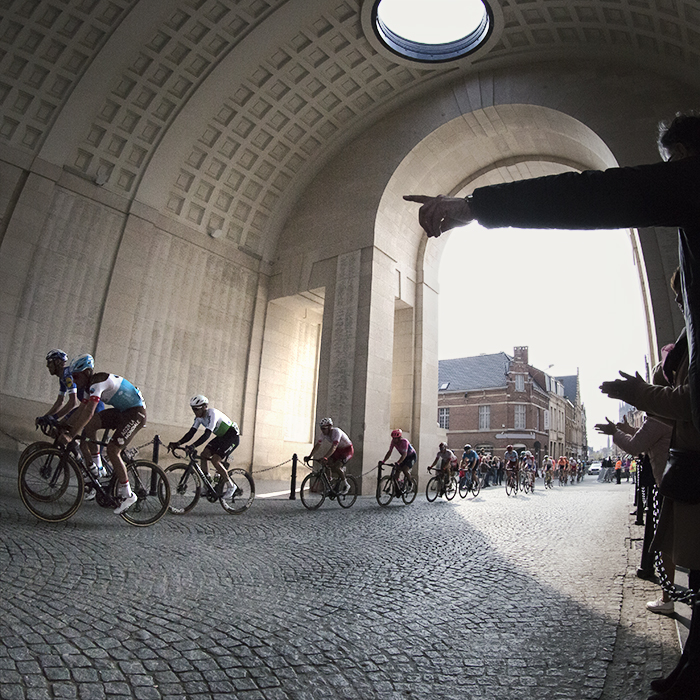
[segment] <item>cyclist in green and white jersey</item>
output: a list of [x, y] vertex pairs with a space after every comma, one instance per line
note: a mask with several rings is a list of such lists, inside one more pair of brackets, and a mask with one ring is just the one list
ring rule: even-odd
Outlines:
[[190, 405], [196, 417], [190, 430], [178, 441], [169, 443], [168, 447], [172, 449], [183, 445], [192, 439], [201, 425], [205, 430], [204, 434], [189, 447], [195, 448], [207, 441], [213, 434], [214, 438], [209, 442], [200, 455], [202, 472], [208, 474], [207, 462], [210, 460], [220, 476], [222, 484], [226, 485], [222, 494], [223, 498], [228, 498], [236, 488], [223, 465], [222, 461], [239, 445], [240, 435], [238, 425], [217, 409], [208, 407], [209, 402], [206, 396], [196, 395], [190, 401]]

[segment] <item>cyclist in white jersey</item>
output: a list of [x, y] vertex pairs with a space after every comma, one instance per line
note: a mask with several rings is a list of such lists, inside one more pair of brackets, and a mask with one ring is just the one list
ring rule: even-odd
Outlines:
[[217, 409], [208, 407], [209, 400], [203, 395], [196, 395], [190, 401], [190, 405], [196, 417], [190, 430], [178, 441], [169, 443], [168, 448], [172, 449], [183, 445], [191, 440], [200, 426], [204, 428], [204, 434], [189, 447], [195, 448], [207, 441], [213, 433], [214, 437], [200, 454], [202, 472], [208, 474], [207, 463], [210, 459], [221, 479], [221, 483], [226, 485], [222, 494], [225, 499], [233, 494], [236, 487], [230, 478], [222, 462], [239, 444], [240, 436], [238, 425]]
[[334, 426], [331, 418], [323, 418], [319, 424], [322, 435], [316, 442], [310, 454], [303, 459], [307, 463], [316, 453], [321, 451], [323, 442], [330, 442], [330, 449], [325, 452], [322, 459], [336, 476], [342, 478], [341, 494], [347, 493], [351, 487], [347, 480], [345, 464], [354, 456], [354, 448], [352, 442], [345, 432]]
[[[114, 433], [107, 445], [107, 453], [118, 479], [118, 492], [121, 502], [113, 511], [119, 515], [137, 502], [137, 497], [131, 489], [126, 468], [121, 456], [122, 450], [127, 446], [134, 436], [146, 423], [146, 409], [144, 400], [139, 389], [121, 376], [104, 372], [94, 373], [94, 358], [88, 354], [77, 356], [71, 363], [71, 373], [78, 388], [84, 390], [86, 395], [81, 405], [72, 418], [70, 425], [62, 424], [63, 433], [60, 439], [64, 442], [70, 441], [82, 432], [81, 450], [88, 464], [96, 466], [99, 453], [99, 445], [95, 444], [97, 431], [105, 428], [113, 429]], [[96, 409], [101, 400], [110, 407], [97, 414]]]

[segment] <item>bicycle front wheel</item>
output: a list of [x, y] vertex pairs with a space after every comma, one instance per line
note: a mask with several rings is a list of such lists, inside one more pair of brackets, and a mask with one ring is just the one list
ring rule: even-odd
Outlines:
[[405, 490], [402, 494], [403, 503], [407, 505], [412, 503], [416, 499], [418, 489], [417, 482], [414, 477], [411, 481], [411, 485], [409, 489]]
[[42, 449], [55, 446], [52, 442], [43, 441], [37, 441], [27, 446], [23, 452], [22, 452], [18, 461], [18, 473], [24, 463], [29, 457], [40, 449]]
[[453, 500], [456, 495], [458, 489], [456, 476], [451, 476], [448, 480], [445, 486], [445, 496], [447, 500]]
[[437, 476], [433, 476], [428, 482], [426, 486], [426, 500], [430, 502], [435, 501], [440, 491], [440, 480]]
[[470, 490], [469, 485], [469, 477], [466, 473], [465, 475], [459, 477], [459, 494], [461, 498], [466, 498]]
[[482, 478], [478, 474], [473, 478], [471, 489], [473, 498], [476, 498], [480, 492], [482, 483]]
[[515, 480], [513, 476], [507, 476], [505, 483], [505, 488], [507, 496], [512, 496], [516, 490], [517, 492], [517, 486]]
[[[146, 460], [137, 460], [126, 465], [127, 472], [133, 493], [137, 496], [137, 501], [129, 508], [119, 515], [129, 523], [136, 526], [149, 526], [158, 521], [168, 510], [171, 494], [170, 485], [167, 474], [156, 464]], [[114, 480], [115, 496], [118, 486], [118, 479]]]
[[236, 487], [233, 493], [225, 499], [221, 497], [220, 502], [225, 511], [232, 514], [240, 514], [246, 511], [252, 505], [255, 495], [255, 487], [253, 478], [248, 472], [240, 468], [235, 468], [228, 471], [230, 479], [232, 480]]
[[391, 476], [383, 476], [378, 482], [376, 494], [376, 500], [380, 506], [386, 506], [393, 500], [394, 494], [394, 485]]
[[54, 447], [36, 449], [24, 462], [19, 472], [18, 483], [21, 499], [29, 511], [40, 520], [48, 522], [59, 522], [69, 518], [78, 510], [83, 498], [84, 484], [79, 465], [66, 453]]
[[302, 483], [300, 491], [300, 495], [302, 503], [307, 509], [312, 510], [318, 509], [324, 501], [326, 496], [326, 487], [324, 479], [319, 473], [311, 473], [305, 477]]
[[166, 468], [165, 473], [170, 486], [170, 502], [169, 509], [171, 513], [178, 514], [184, 514], [190, 512], [196, 505], [200, 497], [200, 488], [201, 480], [195, 471], [187, 463], [176, 463]]
[[344, 494], [339, 494], [337, 497], [338, 504], [344, 508], [350, 508], [355, 503], [358, 492], [357, 483], [355, 479], [352, 475], [347, 474], [346, 479], [350, 487], [348, 491]]

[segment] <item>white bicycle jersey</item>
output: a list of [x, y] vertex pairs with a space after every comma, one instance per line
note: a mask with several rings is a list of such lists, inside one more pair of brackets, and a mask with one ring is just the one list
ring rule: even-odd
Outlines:
[[208, 408], [204, 416], [195, 418], [192, 428], [196, 429], [201, 425], [205, 430], [209, 430], [219, 437], [227, 433], [229, 429], [233, 426], [237, 433], [240, 432], [237, 424], [230, 419], [222, 412], [214, 408]]

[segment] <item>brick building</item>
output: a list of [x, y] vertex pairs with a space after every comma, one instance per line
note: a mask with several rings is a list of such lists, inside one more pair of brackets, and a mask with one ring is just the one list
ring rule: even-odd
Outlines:
[[452, 449], [458, 449], [467, 443], [484, 452], [502, 454], [509, 443], [519, 450], [528, 449], [542, 457], [546, 452], [554, 455], [581, 456], [585, 439], [585, 411], [581, 403], [577, 376], [555, 378], [528, 364], [528, 347], [516, 346], [512, 357], [503, 352], [499, 353], [439, 361], [438, 424], [446, 431], [448, 443]]

